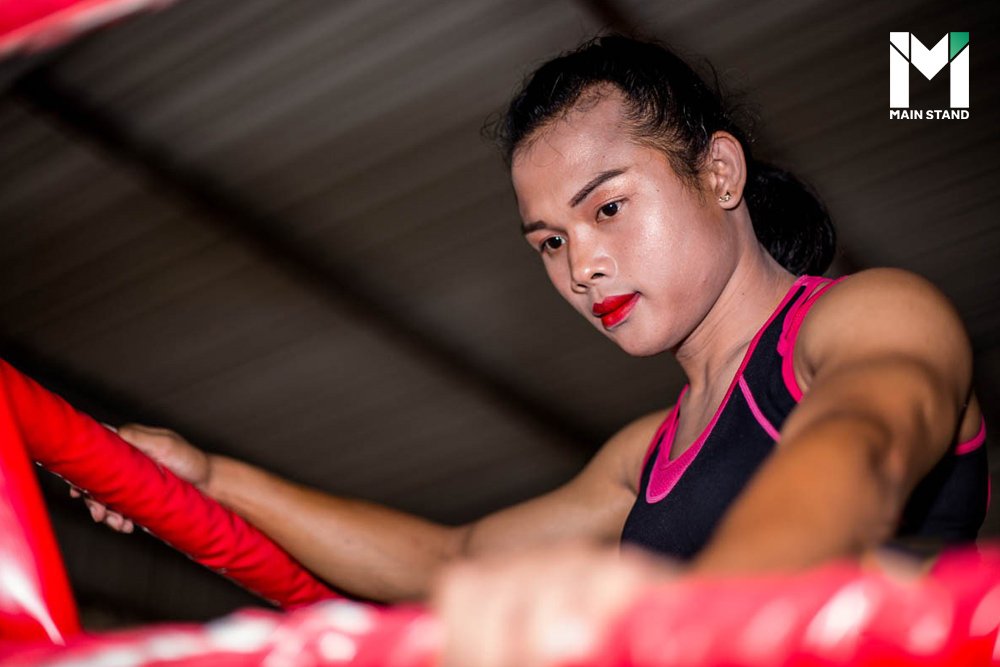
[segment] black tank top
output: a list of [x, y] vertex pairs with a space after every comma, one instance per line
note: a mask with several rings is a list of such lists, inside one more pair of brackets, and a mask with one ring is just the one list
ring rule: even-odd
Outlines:
[[[703, 433], [675, 460], [669, 458], [686, 386], [652, 440], [643, 466], [637, 499], [624, 525], [622, 541], [684, 560], [691, 558], [707, 543], [719, 521], [763, 461], [774, 449], [782, 424], [803, 395], [792, 372], [792, 354], [797, 333], [808, 310], [825, 291], [837, 282], [819, 277], [801, 276], [753, 339], [723, 401]], [[917, 486], [906, 504], [896, 535], [898, 543], [919, 548], [974, 540], [984, 519], [989, 500], [989, 479], [986, 455], [984, 423], [973, 439], [956, 445]]]

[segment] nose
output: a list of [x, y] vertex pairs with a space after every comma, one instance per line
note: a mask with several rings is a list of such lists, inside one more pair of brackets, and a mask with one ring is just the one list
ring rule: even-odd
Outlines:
[[613, 261], [604, 249], [593, 239], [578, 236], [575, 243], [571, 242], [568, 253], [573, 292], [584, 293], [598, 281], [611, 276], [613, 269]]

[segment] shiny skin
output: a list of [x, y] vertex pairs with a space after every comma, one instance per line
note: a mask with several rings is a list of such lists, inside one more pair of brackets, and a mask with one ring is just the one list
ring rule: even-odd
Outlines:
[[[564, 299], [599, 330], [632, 355], [647, 356], [677, 347], [695, 330], [718, 299], [739, 258], [740, 230], [731, 223], [702, 178], [703, 191], [678, 177], [663, 151], [637, 142], [622, 125], [622, 101], [618, 94], [610, 93], [589, 110], [572, 112], [563, 120], [543, 129], [514, 155], [512, 175], [520, 212], [524, 222], [543, 222], [546, 227], [529, 232], [524, 238], [539, 252], [552, 284]], [[607, 330], [593, 314], [593, 306], [610, 296], [635, 293], [641, 297], [631, 315], [618, 326]], [[599, 185], [574, 207], [569, 200], [597, 174], [618, 168], [625, 172]]]

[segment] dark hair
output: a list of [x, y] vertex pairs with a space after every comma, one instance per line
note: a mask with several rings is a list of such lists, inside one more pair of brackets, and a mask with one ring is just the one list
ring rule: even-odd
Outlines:
[[509, 166], [516, 150], [538, 130], [572, 110], [591, 93], [600, 94], [600, 84], [613, 84], [623, 95], [636, 139], [664, 151], [678, 175], [696, 187], [714, 131], [728, 131], [740, 141], [746, 157], [748, 172], [745, 194], [757, 239], [781, 265], [794, 274], [821, 274], [831, 265], [835, 246], [835, 232], [825, 207], [811, 189], [787, 172], [752, 158], [748, 136], [716, 87], [709, 87], [689, 65], [663, 45], [650, 41], [641, 41], [618, 35], [606, 35], [592, 40], [543, 64], [528, 78], [505, 112], [489, 129]]

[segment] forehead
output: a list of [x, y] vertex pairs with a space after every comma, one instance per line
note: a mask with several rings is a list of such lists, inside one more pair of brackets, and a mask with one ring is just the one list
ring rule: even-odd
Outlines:
[[514, 155], [511, 171], [514, 187], [521, 202], [540, 189], [547, 192], [575, 190], [581, 186], [580, 179], [588, 180], [594, 173], [607, 169], [610, 163], [620, 168], [622, 160], [634, 159], [637, 153], [643, 152], [641, 147], [635, 143], [625, 122], [623, 100], [618, 92], [609, 92], [592, 101], [577, 105], [565, 115], [538, 130]]

